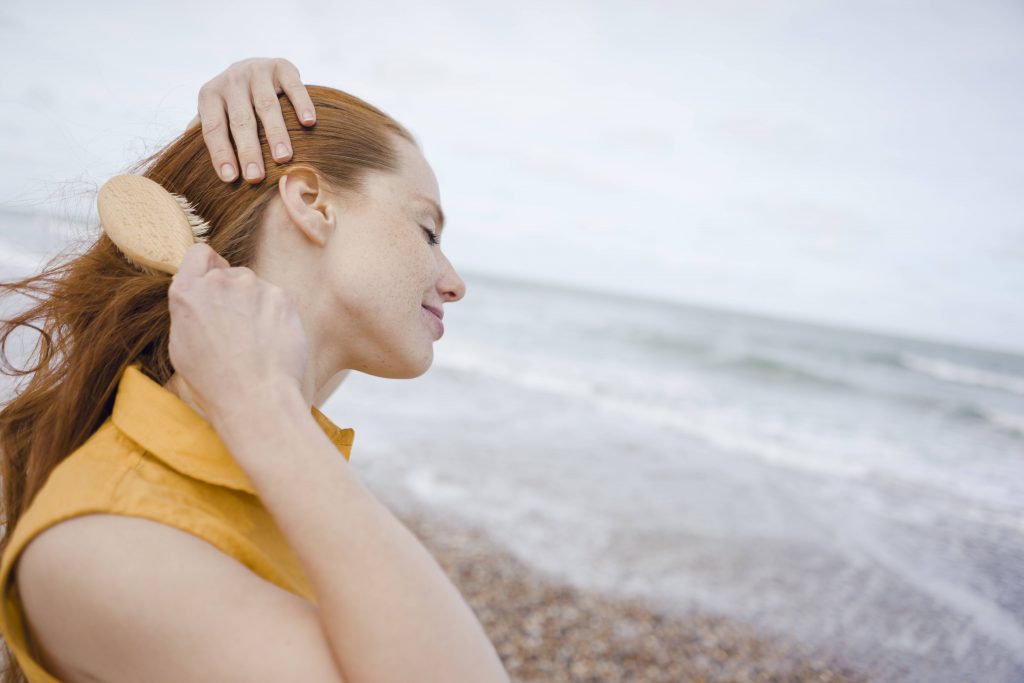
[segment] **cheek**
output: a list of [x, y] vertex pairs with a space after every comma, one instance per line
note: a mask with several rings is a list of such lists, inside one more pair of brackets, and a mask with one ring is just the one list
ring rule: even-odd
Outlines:
[[362, 324], [381, 323], [401, 314], [402, 309], [407, 309], [411, 290], [408, 274], [402, 272], [401, 263], [389, 256], [380, 255], [375, 262], [364, 261], [350, 262], [344, 271], [331, 273], [327, 278], [326, 297], [331, 313], [352, 320], [359, 320]]
[[379, 240], [350, 245], [343, 253], [338, 253], [319, 275], [330, 309], [335, 312], [346, 311], [359, 317], [365, 317], [375, 310], [378, 318], [385, 319], [407, 317], [410, 310], [418, 309], [431, 279], [438, 270], [437, 256], [423, 238], [423, 244], [419, 244], [407, 234], [397, 234], [383, 227]]
[[397, 296], [422, 298], [425, 282], [429, 280], [437, 269], [436, 258], [424, 235], [422, 243], [409, 239], [407, 235], [405, 239], [398, 239], [391, 243], [387, 249], [377, 255], [374, 272], [366, 277], [375, 281], [381, 290], [393, 293]]

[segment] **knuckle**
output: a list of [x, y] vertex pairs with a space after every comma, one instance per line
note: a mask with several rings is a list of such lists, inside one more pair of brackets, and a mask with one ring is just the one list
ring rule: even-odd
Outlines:
[[242, 108], [232, 110], [229, 114], [230, 121], [232, 128], [241, 129], [246, 129], [252, 126], [253, 122], [253, 115], [252, 111]]
[[219, 148], [215, 149], [210, 149], [210, 156], [211, 162], [215, 167], [219, 172], [225, 164], [235, 167], [237, 160], [232, 152], [224, 148]]
[[204, 138], [208, 138], [212, 136], [218, 135], [224, 131], [224, 121], [221, 119], [210, 120], [206, 119], [202, 119], [202, 130]]
[[301, 80], [297, 71], [292, 68], [290, 69], [283, 69], [278, 75], [278, 81], [283, 85], [293, 86], [301, 84]]
[[287, 60], [281, 59], [275, 63], [274, 69], [274, 73], [279, 82], [295, 82], [299, 80], [299, 72], [296, 66]]
[[257, 111], [261, 113], [268, 113], [274, 111], [278, 105], [278, 101], [276, 97], [268, 94], [263, 95], [259, 95], [254, 98], [254, 105]]
[[285, 128], [277, 124], [271, 124], [269, 125], [265, 125], [267, 139], [271, 150], [275, 150], [277, 143], [283, 143], [287, 148], [289, 139]]
[[283, 290], [278, 288], [269, 294], [268, 302], [277, 310], [282, 313], [290, 313], [294, 307], [294, 304], [290, 296]]
[[169, 304], [175, 304], [173, 305], [181, 304], [185, 298], [185, 292], [182, 288], [180, 281], [172, 279], [172, 282], [168, 289], [168, 298]]
[[249, 81], [248, 69], [242, 66], [222, 74], [226, 84], [225, 90], [239, 91], [246, 88]]
[[284, 59], [279, 59], [275, 65], [275, 74], [280, 85], [285, 88], [294, 88], [301, 85], [301, 80], [299, 72], [296, 66], [289, 61]]
[[202, 87], [198, 94], [197, 100], [200, 107], [209, 107], [216, 106], [219, 96], [208, 84]]
[[235, 162], [234, 154], [226, 148], [218, 145], [219, 146], [210, 146], [209, 151], [211, 162], [216, 165], [218, 171], [225, 164], [229, 164], [233, 166]]
[[238, 144], [238, 156], [239, 160], [246, 164], [249, 162], [255, 163], [262, 168], [262, 158], [261, 149], [256, 145], [249, 143]]

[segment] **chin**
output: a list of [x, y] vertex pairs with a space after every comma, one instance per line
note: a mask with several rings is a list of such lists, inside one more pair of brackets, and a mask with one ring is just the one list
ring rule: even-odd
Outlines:
[[433, 347], [431, 344], [429, 353], [420, 357], [414, 365], [413, 373], [408, 376], [409, 379], [420, 377], [428, 371], [432, 365], [433, 359]]
[[432, 345], [426, 354], [414, 355], [407, 357], [383, 367], [367, 369], [365, 372], [379, 377], [393, 379], [412, 379], [420, 377], [428, 371], [433, 361], [433, 350]]

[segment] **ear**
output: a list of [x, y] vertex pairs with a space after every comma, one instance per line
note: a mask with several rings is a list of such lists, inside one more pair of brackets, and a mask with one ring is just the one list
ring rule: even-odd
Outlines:
[[285, 211], [291, 221], [295, 225], [312, 241], [319, 246], [324, 246], [336, 225], [335, 207], [328, 202], [330, 195], [322, 178], [314, 170], [304, 167], [294, 167], [280, 177], [278, 184], [279, 192]]

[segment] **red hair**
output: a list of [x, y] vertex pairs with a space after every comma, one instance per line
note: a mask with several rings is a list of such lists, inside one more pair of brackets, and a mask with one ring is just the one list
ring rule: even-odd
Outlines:
[[[111, 413], [118, 379], [126, 365], [139, 360], [144, 372], [163, 385], [173, 372], [168, 353], [169, 317], [167, 302], [168, 275], [142, 273], [126, 261], [103, 232], [83, 253], [53, 258], [38, 275], [0, 284], [0, 294], [25, 294], [35, 303], [10, 319], [0, 320], [0, 372], [13, 377], [31, 377], [0, 410], [0, 474], [2, 478], [0, 554], [7, 546], [15, 526], [54, 468], [87, 440]], [[260, 184], [221, 182], [212, 166], [199, 126], [194, 126], [132, 169], [187, 198], [210, 226], [205, 241], [235, 267], [253, 264], [263, 212], [277, 191], [277, 182], [295, 163], [314, 168], [334, 189], [358, 191], [367, 171], [394, 171], [398, 167], [393, 135], [416, 142], [406, 129], [375, 107], [345, 92], [321, 86], [306, 86], [318, 114], [313, 128], [302, 127], [287, 97], [278, 98], [293, 147], [293, 158], [283, 165], [272, 161], [263, 127], [257, 124], [266, 173]], [[15, 368], [7, 354], [8, 337], [22, 326], [39, 333], [30, 358], [33, 367]], [[3, 647], [9, 664], [0, 681], [6, 683], [26, 680], [6, 642]]]

